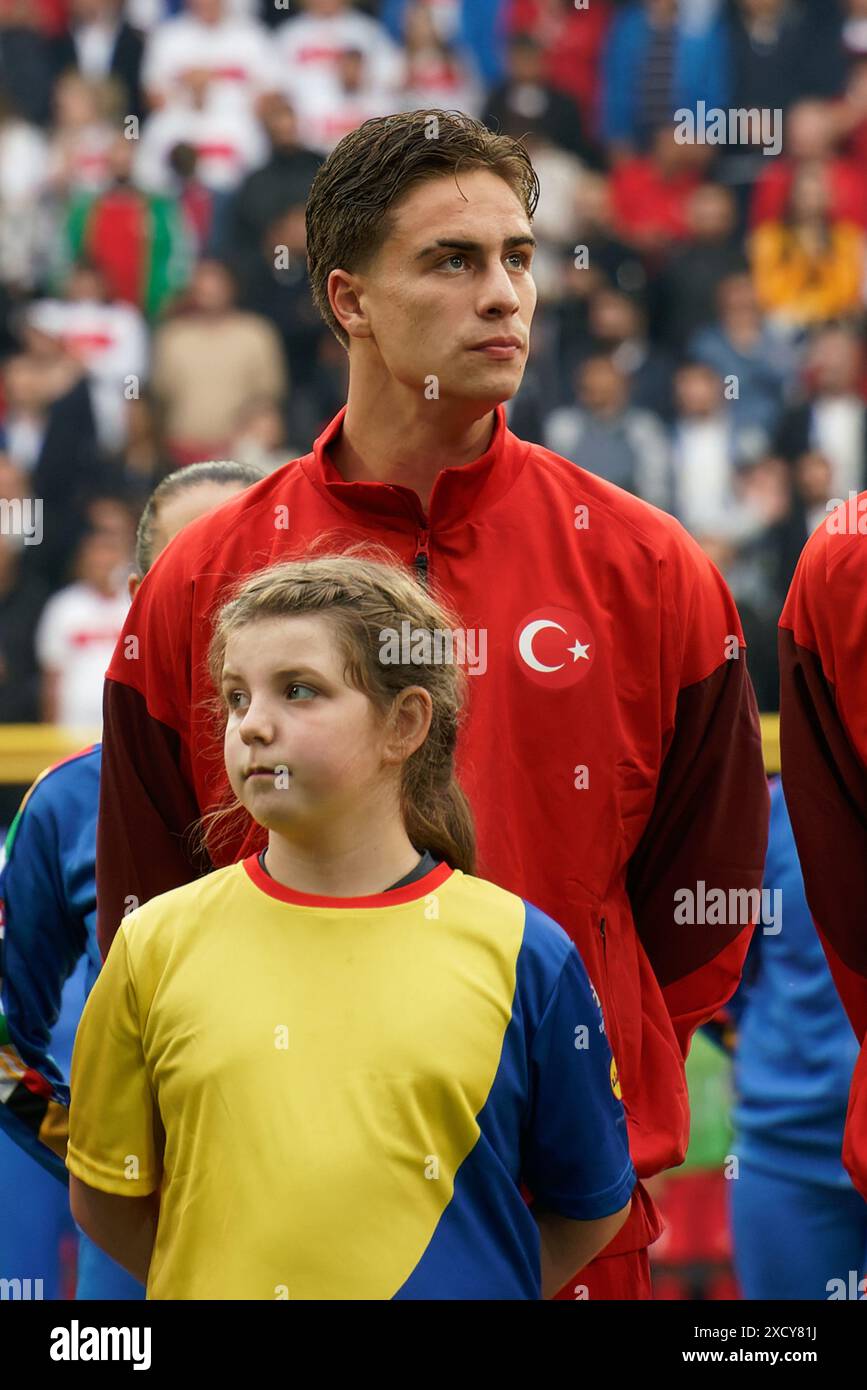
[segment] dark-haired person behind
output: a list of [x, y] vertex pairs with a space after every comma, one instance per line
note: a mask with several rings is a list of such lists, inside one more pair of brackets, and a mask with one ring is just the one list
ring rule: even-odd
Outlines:
[[[303, 458], [292, 461], [171, 543], [134, 600], [106, 682], [98, 857], [99, 945], [107, 953], [132, 892], [142, 904], [208, 869], [183, 840], [187, 826], [226, 798], [226, 775], [214, 729], [200, 714], [210, 696], [204, 664], [214, 613], [228, 583], [276, 561], [295, 558], [320, 537], [343, 550], [347, 540], [381, 542], [459, 615], [462, 631], [485, 644], [457, 751], [457, 774], [477, 822], [480, 873], [540, 906], [572, 936], [599, 993], [622, 1081], [635, 1167], [645, 1177], [682, 1161], [689, 1133], [683, 1060], [693, 1031], [734, 991], [752, 930], [749, 919], [700, 928], [673, 922], [675, 890], [691, 882], [741, 890], [761, 884], [768, 806], [756, 707], [735, 603], [718, 573], [675, 519], [553, 453], [517, 437], [507, 426], [503, 402], [515, 398], [524, 373], [536, 296], [532, 267], [537, 178], [525, 147], [460, 113], [422, 110], [368, 120], [341, 141], [317, 174], [307, 206], [307, 255], [314, 300], [350, 361], [348, 401]], [[639, 1181], [629, 1218], [611, 1247], [580, 1276], [591, 1297], [649, 1297], [648, 1246], [661, 1231], [655, 1207]], [[212, 868], [230, 865], [262, 848], [262, 831], [250, 821], [208, 848]], [[422, 845], [448, 861], [454, 845], [446, 822], [437, 821]], [[137, 660], [124, 655], [135, 634]]]
[[[68, 1128], [69, 1085], [53, 1054], [52, 1035], [60, 1015], [64, 985], [86, 956], [84, 994], [89, 994], [101, 964], [96, 938], [96, 825], [102, 748], [97, 743], [46, 769], [28, 790], [8, 833], [0, 882], [0, 896], [6, 931], [0, 945], [0, 1064], [5, 1084], [0, 1089], [0, 1128], [64, 1185], [69, 1183], [64, 1161]], [[189, 522], [264, 476], [260, 468], [232, 462], [206, 462], [169, 474], [153, 492], [139, 520], [136, 539], [136, 571], [127, 578], [131, 597], [171, 538]], [[143, 1298], [143, 1287], [82, 1235], [79, 1250], [77, 1298]], [[0, 1187], [7, 1181], [0, 1155]], [[26, 1260], [13, 1267], [30, 1267]]]

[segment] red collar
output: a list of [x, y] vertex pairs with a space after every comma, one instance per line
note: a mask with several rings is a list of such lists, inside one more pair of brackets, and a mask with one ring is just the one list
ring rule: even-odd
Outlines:
[[376, 894], [346, 898], [308, 894], [293, 889], [276, 881], [262, 869], [257, 852], [242, 860], [244, 869], [256, 887], [273, 899], [297, 906], [347, 909], [368, 908], [385, 908], [404, 905], [421, 899], [443, 885], [455, 872], [445, 861], [439, 863], [424, 876], [403, 887]]
[[412, 489], [401, 485], [378, 482], [344, 480], [329, 456], [329, 447], [341, 430], [346, 410], [345, 405], [315, 441], [312, 452], [302, 459], [301, 466], [314, 486], [332, 501], [348, 509], [398, 518], [405, 517], [412, 524], [441, 529], [460, 522], [472, 511], [489, 508], [510, 489], [524, 465], [530, 446], [508, 430], [503, 404], [494, 409], [494, 427], [489, 446], [482, 455], [469, 463], [443, 468], [434, 480], [428, 518], [424, 514], [419, 497]]

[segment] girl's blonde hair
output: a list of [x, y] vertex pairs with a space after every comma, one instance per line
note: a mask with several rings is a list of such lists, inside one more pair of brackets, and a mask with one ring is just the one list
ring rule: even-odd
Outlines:
[[[454, 777], [454, 758], [466, 687], [466, 675], [458, 664], [434, 659], [442, 644], [430, 641], [431, 661], [382, 661], [384, 629], [401, 634], [403, 622], [409, 622], [412, 632], [447, 632], [459, 626], [453, 614], [419, 585], [394, 554], [385, 547], [359, 542], [339, 555], [315, 556], [272, 565], [245, 578], [218, 611], [208, 653], [208, 668], [215, 689], [220, 690], [227, 640], [240, 628], [259, 620], [319, 613], [331, 622], [344, 662], [344, 679], [371, 699], [380, 716], [385, 717], [402, 689], [417, 685], [429, 692], [433, 707], [431, 725], [425, 741], [403, 764], [401, 779], [401, 810], [408, 838], [419, 851], [427, 850], [453, 867], [473, 874], [475, 867], [475, 833], [470, 805]], [[209, 827], [242, 809], [238, 802], [205, 815], [199, 825]], [[225, 722], [226, 707], [220, 695], [215, 704]]]

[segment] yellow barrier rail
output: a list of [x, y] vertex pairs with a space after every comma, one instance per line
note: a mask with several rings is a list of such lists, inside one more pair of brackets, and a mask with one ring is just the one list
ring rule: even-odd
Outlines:
[[[0, 725], [0, 784], [27, 786], [47, 767], [97, 741], [100, 736], [99, 730], [86, 731], [74, 731], [50, 725], [38, 724]], [[779, 736], [779, 717], [776, 713], [761, 716], [764, 757], [768, 773], [777, 773], [780, 767]]]

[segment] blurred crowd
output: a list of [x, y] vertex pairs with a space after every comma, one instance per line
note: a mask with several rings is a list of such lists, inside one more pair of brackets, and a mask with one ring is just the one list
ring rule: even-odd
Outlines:
[[[741, 610], [760, 707], [777, 708], [776, 622], [799, 551], [831, 502], [867, 487], [864, 322], [867, 219], [867, 0], [194, 0], [0, 0], [0, 496], [10, 505], [0, 513], [0, 722], [42, 721], [98, 729], [101, 679], [124, 617], [137, 517], [150, 491], [176, 466], [227, 457], [272, 468], [305, 451], [346, 398], [347, 358], [314, 309], [305, 266], [304, 202], [318, 166], [343, 135], [371, 116], [420, 107], [458, 108], [527, 143], [542, 186], [535, 226], [539, 301], [526, 380], [507, 410], [511, 428], [677, 515], [724, 573]], [[722, 141], [681, 138], [676, 111], [764, 110], [771, 122]], [[41, 543], [16, 535], [14, 504], [30, 497], [42, 502]]]

